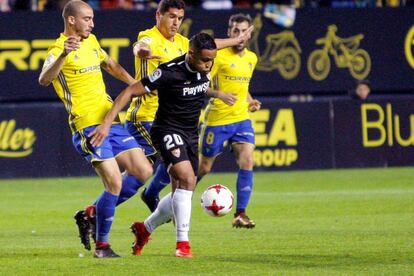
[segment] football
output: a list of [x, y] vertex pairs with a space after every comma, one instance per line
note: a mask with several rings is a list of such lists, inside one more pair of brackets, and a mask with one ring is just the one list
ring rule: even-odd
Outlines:
[[204, 211], [208, 214], [214, 217], [218, 217], [223, 216], [230, 212], [233, 206], [234, 197], [231, 191], [226, 187], [220, 184], [214, 184], [216, 185], [209, 186], [203, 193], [201, 197], [201, 205]]

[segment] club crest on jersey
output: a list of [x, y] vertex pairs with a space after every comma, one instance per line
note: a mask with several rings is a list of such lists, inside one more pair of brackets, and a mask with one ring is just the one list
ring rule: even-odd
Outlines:
[[174, 157], [179, 158], [181, 153], [179, 148], [177, 148], [173, 150], [172, 149], [171, 153]]
[[99, 54], [97, 49], [93, 49], [94, 52], [97, 58], [99, 58]]
[[153, 71], [149, 76], [149, 80], [152, 82], [153, 82], [160, 78], [162, 74], [162, 71], [159, 69], [157, 69]]

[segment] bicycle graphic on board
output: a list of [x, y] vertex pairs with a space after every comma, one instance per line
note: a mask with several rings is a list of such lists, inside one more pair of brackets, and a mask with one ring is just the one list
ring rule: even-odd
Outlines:
[[355, 79], [361, 80], [366, 78], [371, 69], [371, 59], [367, 51], [363, 49], [359, 49], [360, 42], [364, 37], [362, 33], [348, 38], [341, 38], [336, 35], [337, 27], [336, 25], [330, 25], [325, 37], [317, 39], [315, 43], [324, 47], [321, 49], [314, 50], [310, 55], [307, 62], [307, 68], [309, 73], [312, 78], [318, 81], [324, 80], [328, 75], [330, 71], [331, 65], [330, 55], [333, 56], [335, 63], [338, 68], [347, 68]]
[[265, 49], [261, 55], [258, 40], [259, 35], [262, 28], [262, 23], [261, 16], [259, 13], [255, 18], [253, 22], [255, 29], [248, 46], [253, 51], [258, 55], [259, 59], [255, 69], [268, 72], [275, 70], [279, 71], [280, 75], [285, 79], [289, 80], [295, 78], [299, 73], [301, 66], [301, 61], [300, 54], [302, 51], [298, 41], [292, 31], [283, 31], [279, 33], [267, 35], [265, 39], [266, 43]]

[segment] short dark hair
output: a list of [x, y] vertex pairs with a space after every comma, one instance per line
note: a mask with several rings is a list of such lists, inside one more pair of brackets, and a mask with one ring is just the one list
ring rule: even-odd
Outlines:
[[158, 5], [158, 9], [156, 10], [162, 14], [163, 14], [169, 10], [171, 8], [175, 8], [181, 10], [179, 9], [185, 10], [185, 4], [184, 0], [161, 0], [159, 4]]
[[210, 50], [214, 50], [217, 49], [217, 46], [214, 40], [209, 34], [201, 32], [191, 37], [190, 42], [190, 47], [193, 51], [197, 51], [198, 52], [204, 49]]
[[231, 28], [233, 27], [233, 23], [237, 23], [248, 22], [249, 26], [252, 24], [252, 19], [250, 15], [248, 14], [239, 13], [237, 14], [232, 15], [229, 19], [228, 27]]
[[90, 7], [86, 2], [79, 0], [72, 0], [68, 2], [67, 2], [63, 9], [62, 14], [63, 19], [65, 19], [69, 16], [75, 16], [77, 13], [79, 9], [79, 6], [83, 6], [82, 5]]

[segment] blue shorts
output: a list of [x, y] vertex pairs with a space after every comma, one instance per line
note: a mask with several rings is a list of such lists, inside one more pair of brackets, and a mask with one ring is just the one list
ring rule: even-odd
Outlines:
[[223, 152], [224, 144], [227, 140], [230, 144], [237, 143], [244, 143], [255, 144], [255, 136], [251, 121], [249, 120], [244, 120], [236, 123], [218, 126], [205, 126], [204, 133], [203, 132], [201, 151], [202, 155], [206, 157], [213, 157]]
[[94, 148], [90, 143], [90, 139], [88, 136], [96, 127], [96, 125], [85, 128], [73, 134], [72, 138], [72, 142], [76, 149], [87, 161], [91, 163], [95, 161], [101, 161], [113, 158], [123, 152], [140, 147], [136, 141], [121, 124], [113, 124], [111, 127], [108, 135], [100, 146]]
[[136, 140], [143, 149], [146, 156], [148, 157], [157, 154], [157, 152], [152, 142], [151, 137], [149, 133], [151, 128], [153, 124], [153, 122], [138, 122], [134, 123], [130, 121], [126, 121], [125, 123], [125, 127], [128, 131]]

